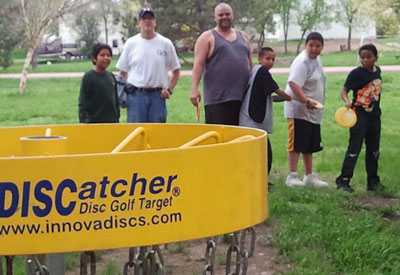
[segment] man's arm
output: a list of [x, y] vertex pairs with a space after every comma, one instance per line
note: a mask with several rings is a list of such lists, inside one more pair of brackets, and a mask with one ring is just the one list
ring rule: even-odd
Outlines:
[[244, 38], [249, 48], [249, 63], [250, 69], [251, 71], [253, 67], [252, 56], [252, 50], [250, 42], [247, 35], [244, 31], [241, 31], [242, 35]]
[[128, 77], [128, 72], [122, 71], [120, 71], [120, 75], [126, 82]]
[[205, 64], [210, 51], [211, 45], [211, 39], [212, 35], [211, 31], [207, 31], [200, 35], [195, 45], [194, 56], [194, 63], [192, 73], [192, 81], [190, 99], [193, 105], [196, 107], [201, 100], [201, 94], [198, 87], [201, 79]]
[[175, 69], [177, 70], [172, 71], [172, 76], [170, 81], [169, 86], [168, 88], [172, 90], [174, 89], [177, 84], [178, 81], [180, 76], [180, 69]]
[[166, 98], [170, 98], [171, 94], [168, 90], [169, 89], [172, 91], [175, 87], [179, 79], [180, 75], [180, 68], [173, 70], [169, 85], [168, 84], [168, 89], [166, 88], [162, 89], [161, 92], [161, 97]]

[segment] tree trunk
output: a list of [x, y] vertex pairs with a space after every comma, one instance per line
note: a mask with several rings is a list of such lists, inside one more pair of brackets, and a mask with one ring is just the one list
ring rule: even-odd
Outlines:
[[297, 53], [298, 55], [300, 51], [300, 47], [302, 43], [304, 36], [307, 30], [304, 30], [302, 33], [301, 37], [297, 46], [296, 54]]
[[351, 41], [352, 37], [351, 39], [352, 27], [352, 19], [349, 20], [348, 36], [347, 47], [347, 51], [351, 51]]
[[19, 89], [19, 93], [22, 94], [24, 93], [26, 86], [28, 71], [29, 66], [31, 62], [33, 54], [38, 45], [41, 38], [43, 34], [47, 28], [54, 20], [54, 18], [50, 18], [46, 23], [44, 23], [38, 31], [30, 37], [29, 42], [29, 46], [27, 54], [25, 58], [24, 64], [20, 81]]
[[260, 33], [260, 34], [257, 47], [258, 47], [258, 51], [263, 47], [265, 40], [265, 38], [264, 25], [263, 28], [261, 32]]
[[19, 90], [19, 94], [23, 94], [24, 92], [25, 91], [27, 78], [28, 70], [33, 54], [35, 47], [30, 46], [26, 55], [24, 63], [21, 77], [20, 81]]
[[35, 49], [35, 52], [34, 50], [31, 63], [32, 64], [32, 68], [34, 71], [37, 67], [38, 63], [38, 49]]
[[289, 53], [288, 52], [288, 44], [287, 46], [288, 42], [287, 39], [288, 35], [289, 21], [285, 21], [287, 19], [284, 19], [283, 25], [284, 33], [284, 38], [285, 54]]
[[107, 17], [105, 16], [102, 18], [104, 19], [104, 23], [105, 37], [105, 44], [109, 45], [108, 44], [108, 26]]

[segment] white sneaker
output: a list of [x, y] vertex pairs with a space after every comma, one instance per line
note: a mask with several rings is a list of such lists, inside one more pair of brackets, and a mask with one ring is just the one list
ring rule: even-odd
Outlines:
[[300, 180], [298, 176], [297, 172], [290, 172], [286, 179], [286, 185], [291, 187], [294, 186], [303, 186], [306, 184]]
[[324, 187], [328, 186], [328, 183], [318, 179], [317, 175], [314, 173], [310, 173], [312, 174], [305, 175], [303, 179], [303, 181], [304, 185], [309, 184], [311, 184], [315, 186], [316, 187]]

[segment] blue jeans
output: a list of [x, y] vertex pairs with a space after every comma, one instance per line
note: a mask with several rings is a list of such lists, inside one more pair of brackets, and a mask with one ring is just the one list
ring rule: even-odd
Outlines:
[[147, 93], [135, 90], [134, 92], [128, 94], [127, 118], [127, 122], [161, 122], [165, 123], [167, 116], [167, 111], [165, 99], [161, 97], [160, 92], [155, 92]]

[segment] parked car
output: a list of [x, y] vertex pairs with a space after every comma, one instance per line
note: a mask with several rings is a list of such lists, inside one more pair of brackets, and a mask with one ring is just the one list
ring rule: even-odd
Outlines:
[[58, 38], [52, 39], [52, 37], [47, 37], [46, 40], [40, 42], [38, 46], [37, 47], [36, 51], [39, 56], [55, 56], [62, 53], [62, 42], [61, 38]]
[[62, 44], [62, 55], [68, 60], [72, 58], [73, 56], [75, 57], [82, 58], [83, 56], [83, 55], [79, 50], [77, 44], [69, 43], [65, 43], [67, 44]]
[[62, 39], [59, 37], [49, 36], [39, 44], [36, 51], [39, 58], [52, 58], [57, 57], [64, 58], [68, 60], [74, 57], [79, 59], [86, 58], [80, 51], [76, 43], [62, 43]]

